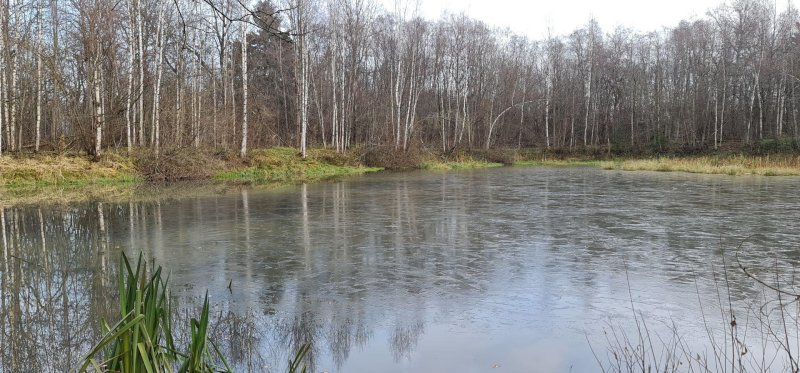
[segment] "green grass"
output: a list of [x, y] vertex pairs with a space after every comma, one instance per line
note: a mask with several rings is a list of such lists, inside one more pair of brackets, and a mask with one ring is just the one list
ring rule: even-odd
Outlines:
[[600, 163], [601, 168], [611, 170], [671, 172], [680, 172], [710, 174], [741, 175], [782, 176], [800, 176], [800, 157], [784, 156], [759, 156], [727, 155], [722, 156], [674, 157], [663, 157], [650, 159], [605, 161]]
[[500, 163], [487, 162], [471, 159], [460, 161], [425, 161], [420, 164], [419, 168], [425, 170], [453, 170], [472, 169], [496, 167], [501, 167], [504, 165]]
[[380, 171], [382, 168], [362, 166], [347, 158], [329, 150], [317, 149], [310, 151], [306, 159], [302, 158], [295, 149], [287, 148], [271, 148], [252, 151], [247, 160], [249, 167], [224, 171], [216, 174], [213, 178], [220, 181], [258, 183], [281, 183], [308, 182], [325, 180], [337, 177]]
[[251, 167], [240, 170], [221, 172], [214, 176], [217, 181], [235, 182], [262, 183], [281, 183], [310, 182], [324, 180], [344, 176], [361, 174], [379, 171], [383, 168], [357, 167], [351, 167], [324, 165], [310, 165], [302, 167], [287, 167], [273, 168]]
[[590, 167], [597, 167], [608, 170], [672, 172], [680, 172], [710, 174], [740, 175], [783, 176], [800, 176], [800, 157], [788, 155], [755, 156], [751, 155], [714, 155], [708, 156], [658, 157], [654, 158], [634, 159], [597, 160], [587, 159], [550, 159], [524, 160], [515, 162], [514, 166], [542, 166], [565, 167], [575, 166]]
[[435, 170], [439, 171], [448, 170], [459, 170], [500, 167], [504, 164], [486, 160], [478, 155], [465, 151], [459, 151], [452, 154], [442, 154], [436, 151], [423, 151], [418, 154], [417, 164], [416, 168], [424, 170]]

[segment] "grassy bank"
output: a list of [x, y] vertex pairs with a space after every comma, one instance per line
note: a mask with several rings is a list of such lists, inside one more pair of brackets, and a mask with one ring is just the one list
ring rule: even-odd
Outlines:
[[502, 150], [498, 152], [477, 150], [469, 150], [463, 149], [448, 151], [443, 151], [439, 149], [414, 149], [406, 151], [396, 149], [392, 147], [375, 147], [360, 152], [358, 157], [362, 164], [373, 167], [379, 167], [389, 170], [454, 170], [496, 167], [512, 164], [516, 153], [512, 151]]
[[295, 149], [277, 147], [268, 149], [255, 149], [244, 159], [231, 152], [199, 152], [187, 149], [166, 151], [157, 157], [147, 150], [140, 150], [130, 156], [108, 151], [98, 162], [80, 154], [0, 156], [0, 205], [79, 203], [92, 200], [119, 201], [148, 199], [155, 195], [159, 198], [179, 198], [203, 194], [237, 192], [242, 185], [252, 188], [272, 188], [299, 182], [312, 182], [379, 171], [387, 167], [393, 168], [399, 164], [408, 164], [411, 169], [446, 170], [502, 166], [500, 162], [491, 162], [465, 152], [446, 155], [433, 152], [407, 152], [385, 157], [377, 164], [368, 164], [365, 149], [356, 148], [342, 154], [330, 149], [310, 149], [304, 160]]
[[443, 156], [440, 154], [430, 152], [423, 155], [420, 160], [414, 168], [426, 170], [452, 170], [473, 169], [495, 167], [503, 167], [503, 163], [481, 157], [465, 152], [452, 157]]
[[771, 151], [765, 145], [752, 149], [722, 149], [716, 152], [709, 150], [696, 151], [688, 150], [680, 151], [672, 149], [661, 154], [656, 152], [610, 153], [594, 148], [578, 148], [572, 151], [563, 149], [549, 151], [533, 149], [525, 149], [516, 152], [514, 165], [525, 166], [548, 166], [557, 167], [574, 166], [597, 167], [609, 170], [637, 171], [680, 172], [711, 174], [777, 176], [800, 176], [800, 153], [790, 149], [778, 149], [781, 151]]
[[577, 150], [572, 152], [536, 149], [459, 150], [446, 152], [432, 150], [396, 151], [392, 148], [352, 149], [342, 154], [330, 149], [311, 149], [304, 160], [295, 149], [278, 147], [266, 149], [255, 149], [244, 160], [231, 152], [201, 152], [190, 150], [165, 151], [159, 158], [144, 149], [130, 156], [108, 151], [98, 162], [78, 154], [58, 155], [20, 155], [0, 157], [0, 203], [48, 201], [76, 201], [94, 198], [128, 196], [132, 185], [147, 185], [151, 182], [194, 181], [209, 181], [224, 185], [248, 184], [254, 185], [319, 181], [344, 176], [362, 174], [386, 169], [399, 170], [417, 169], [434, 170], [451, 170], [496, 167], [506, 165], [563, 167], [570, 166], [599, 167], [607, 170], [681, 172], [714, 174], [779, 176], [800, 175], [800, 157], [794, 153], [762, 154], [731, 153], [663, 156], [653, 155], [614, 155], [597, 151]]
[[[365, 167], [352, 155], [342, 155], [330, 150], [311, 150], [307, 158], [303, 159], [291, 148], [273, 148], [254, 151], [245, 159], [223, 152], [216, 153], [198, 152], [184, 150], [167, 152], [158, 157], [147, 151], [141, 151], [130, 156], [108, 152], [98, 162], [79, 154], [56, 155], [50, 154], [7, 156], [0, 157], [0, 205], [13, 205], [39, 203], [63, 203], [105, 199], [110, 201], [145, 198], [156, 190], [161, 197], [180, 196], [234, 188], [241, 184], [253, 185], [274, 188], [276, 184], [288, 184], [300, 182], [310, 182], [381, 170], [376, 167]], [[164, 185], [164, 182], [191, 181], [174, 185]]]
[[785, 155], [761, 156], [728, 155], [722, 156], [670, 157], [661, 157], [650, 159], [629, 159], [598, 162], [601, 168], [611, 170], [640, 171], [681, 172], [712, 174], [739, 175], [782, 176], [795, 176], [800, 175], [800, 157]]
[[[114, 200], [135, 199], [152, 192], [152, 185], [160, 185], [166, 182], [192, 181], [171, 187], [159, 187], [159, 193], [182, 195], [197, 192], [193, 185], [201, 184], [200, 190], [209, 190], [209, 183], [218, 189], [242, 184], [273, 187], [277, 184], [312, 182], [379, 171], [385, 168], [444, 170], [502, 166], [501, 162], [493, 162], [466, 152], [447, 154], [432, 152], [407, 152], [384, 154], [374, 163], [368, 162], [367, 151], [362, 148], [355, 148], [341, 154], [331, 149], [310, 149], [304, 160], [294, 148], [277, 147], [252, 150], [246, 158], [240, 158], [237, 154], [225, 151], [205, 152], [188, 149], [166, 150], [159, 157], [144, 148], [129, 156], [123, 153], [107, 152], [98, 161], [81, 154], [37, 154], [5, 155], [0, 158], [0, 205], [40, 203], [55, 203], [78, 202], [97, 199]], [[164, 188], [172, 190], [164, 193]]]
[[425, 170], [455, 170], [472, 169], [496, 167], [502, 167], [504, 164], [477, 160], [468, 160], [466, 161], [453, 161], [455, 162], [442, 161], [424, 162], [420, 164], [419, 168]]
[[383, 170], [379, 167], [368, 167], [363, 165], [351, 154], [341, 154], [325, 149], [313, 149], [309, 151], [306, 159], [299, 157], [295, 149], [289, 148], [271, 148], [252, 151], [245, 161], [244, 166], [222, 171], [214, 175], [214, 179], [221, 181], [255, 183], [276, 183], [309, 182], [324, 180], [336, 177], [368, 173]]
[[84, 155], [77, 154], [55, 155], [50, 154], [7, 156], [0, 157], [0, 188], [7, 190], [32, 190], [50, 187], [112, 186], [147, 182], [166, 182], [192, 180], [213, 180], [262, 183], [279, 182], [287, 183], [313, 181], [348, 175], [379, 171], [380, 167], [366, 167], [350, 155], [324, 149], [310, 150], [305, 160], [294, 149], [286, 148], [255, 149], [244, 159], [225, 152], [212, 153], [184, 150], [168, 151], [158, 157], [146, 150], [137, 152], [131, 156], [110, 152], [103, 155], [100, 160], [95, 161]]

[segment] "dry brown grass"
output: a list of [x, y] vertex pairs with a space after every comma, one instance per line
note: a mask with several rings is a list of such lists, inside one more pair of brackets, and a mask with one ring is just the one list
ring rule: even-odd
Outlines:
[[605, 169], [632, 171], [639, 171], [682, 172], [712, 174], [741, 175], [784, 176], [795, 176], [800, 175], [800, 157], [787, 155], [757, 156], [732, 155], [728, 156], [671, 157], [664, 157], [651, 159], [637, 160], [607, 161], [601, 162], [600, 166]]
[[42, 155], [6, 156], [0, 157], [0, 186], [11, 187], [24, 187], [54, 185], [78, 185], [129, 182], [136, 180], [137, 176], [132, 163], [127, 159], [110, 152], [99, 161], [95, 162], [84, 156], [74, 155]]

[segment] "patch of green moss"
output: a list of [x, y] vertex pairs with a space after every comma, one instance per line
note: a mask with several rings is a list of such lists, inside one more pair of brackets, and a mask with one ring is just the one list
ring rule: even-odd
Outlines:
[[234, 182], [261, 183], [280, 183], [307, 182], [323, 180], [344, 176], [362, 174], [370, 172], [375, 172], [383, 169], [380, 168], [339, 166], [321, 164], [319, 165], [310, 165], [306, 167], [251, 167], [239, 170], [227, 171], [216, 174], [215, 179], [219, 181]]

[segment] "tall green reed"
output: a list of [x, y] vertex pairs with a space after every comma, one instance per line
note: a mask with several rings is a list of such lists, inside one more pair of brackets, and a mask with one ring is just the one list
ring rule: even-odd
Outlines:
[[101, 322], [106, 335], [88, 352], [78, 371], [82, 372], [123, 372], [127, 373], [192, 372], [230, 372], [231, 370], [222, 354], [208, 338], [209, 310], [208, 296], [206, 295], [199, 320], [193, 318], [190, 323], [191, 333], [189, 342], [185, 349], [178, 351], [173, 337], [171, 305], [168, 288], [168, 277], [164, 279], [160, 265], [149, 275], [148, 268], [140, 253], [135, 269], [123, 252], [120, 259], [119, 290], [120, 320], [111, 327], [106, 321]]

